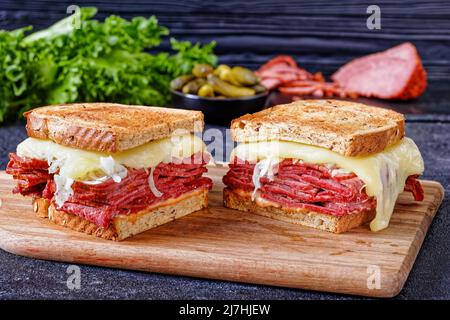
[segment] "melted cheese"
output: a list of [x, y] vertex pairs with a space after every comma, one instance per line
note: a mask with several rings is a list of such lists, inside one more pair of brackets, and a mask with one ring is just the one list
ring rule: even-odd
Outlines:
[[397, 197], [403, 191], [407, 176], [421, 174], [425, 168], [420, 152], [414, 142], [410, 138], [405, 138], [397, 144], [380, 153], [364, 157], [347, 157], [323, 148], [293, 142], [277, 141], [269, 141], [250, 143], [242, 143], [233, 150], [231, 158], [237, 157], [241, 159], [256, 162], [269, 158], [274, 159], [284, 159], [288, 158], [297, 159], [316, 164], [334, 164], [341, 168], [355, 173], [366, 184], [366, 191], [369, 196], [373, 196], [377, 199], [376, 216], [370, 225], [372, 231], [377, 231], [387, 227], [391, 218]]
[[204, 151], [206, 148], [202, 140], [196, 136], [188, 134], [188, 135], [177, 136], [153, 141], [138, 147], [118, 153], [106, 153], [89, 151], [63, 146], [49, 140], [45, 140], [33, 138], [28, 138], [18, 145], [17, 150], [17, 154], [22, 157], [34, 158], [47, 161], [51, 165], [53, 169], [59, 168], [59, 175], [75, 180], [94, 180], [100, 177], [109, 176], [118, 181], [125, 176], [123, 170], [123, 166], [130, 168], [149, 168], [157, 166], [160, 162], [171, 161], [172, 157], [179, 158], [189, 157], [195, 153]]

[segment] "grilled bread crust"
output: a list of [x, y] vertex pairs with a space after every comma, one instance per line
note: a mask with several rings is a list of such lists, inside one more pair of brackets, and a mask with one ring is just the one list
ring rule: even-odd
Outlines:
[[272, 140], [282, 140], [302, 143], [322, 147], [346, 156], [368, 156], [382, 151], [400, 141], [405, 136], [405, 120], [403, 115], [391, 110], [369, 106], [363, 104], [346, 101], [330, 100], [303, 100], [284, 105], [280, 105], [252, 114], [245, 115], [232, 121], [231, 128], [232, 138], [238, 142], [254, 142]]
[[204, 120], [202, 112], [167, 108], [138, 106], [131, 106], [109, 103], [78, 103], [74, 104], [47, 106], [34, 109], [23, 114], [27, 120], [26, 130], [29, 136], [42, 139], [49, 139], [59, 144], [80, 149], [87, 150], [112, 153], [127, 150], [155, 140], [169, 137], [173, 134], [180, 134], [192, 132], [202, 132], [204, 125]]
[[42, 198], [35, 198], [33, 201], [33, 207], [37, 215], [41, 217], [46, 217], [55, 224], [66, 227], [73, 230], [102, 238], [108, 240], [121, 240], [182, 217], [196, 211], [206, 208], [208, 204], [208, 190], [203, 188], [183, 195], [177, 198], [167, 200], [155, 206], [150, 207], [134, 214], [124, 215], [118, 215], [113, 218], [111, 225], [107, 228], [102, 228], [87, 220], [76, 215], [59, 210], [47, 200]]

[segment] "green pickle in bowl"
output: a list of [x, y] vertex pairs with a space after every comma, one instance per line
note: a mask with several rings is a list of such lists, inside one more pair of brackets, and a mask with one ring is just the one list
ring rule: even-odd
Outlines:
[[205, 84], [199, 89], [198, 94], [199, 96], [204, 97], [214, 97], [215, 95], [213, 87], [209, 84]]
[[207, 64], [199, 64], [195, 65], [192, 71], [192, 73], [195, 77], [199, 78], [203, 78], [214, 71], [213, 67]]
[[261, 85], [259, 79], [255, 73], [248, 69], [240, 66], [231, 67], [222, 63], [216, 68], [210, 65], [202, 63], [203, 64], [196, 64], [192, 70], [192, 74], [180, 76], [172, 80], [170, 85], [171, 89], [186, 94], [196, 95], [201, 97], [221, 99], [232, 98], [250, 97], [255, 95], [264, 93], [268, 90]]
[[208, 75], [208, 83], [213, 87], [214, 91], [226, 97], [242, 97], [255, 95], [255, 90], [245, 87], [241, 87], [230, 84], [214, 75]]
[[202, 78], [197, 78], [195, 79], [190, 81], [183, 86], [182, 91], [183, 93], [188, 94], [198, 94], [199, 89], [206, 83], [206, 80]]

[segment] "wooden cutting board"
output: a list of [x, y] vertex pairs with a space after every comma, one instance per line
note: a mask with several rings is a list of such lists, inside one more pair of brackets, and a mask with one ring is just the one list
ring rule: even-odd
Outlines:
[[404, 285], [431, 222], [443, 198], [443, 188], [438, 182], [422, 181], [425, 191], [425, 200], [420, 203], [412, 201], [412, 195], [405, 193], [400, 196], [389, 228], [374, 234], [365, 225], [350, 232], [338, 235], [290, 224], [251, 214], [222, 208], [221, 180], [224, 168], [212, 168], [209, 173], [216, 183], [210, 195], [210, 209], [203, 210], [121, 242], [103, 240], [57, 226], [44, 219], [35, 217], [28, 199], [10, 193], [14, 182], [4, 172], [0, 172], [0, 247], [9, 252], [33, 258], [171, 274], [334, 292], [379, 297], [389, 297], [397, 295]]

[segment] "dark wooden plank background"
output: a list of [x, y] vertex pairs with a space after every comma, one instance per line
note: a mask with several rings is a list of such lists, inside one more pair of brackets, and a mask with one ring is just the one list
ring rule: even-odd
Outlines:
[[[128, 18], [138, 15], [157, 15], [161, 24], [170, 28], [173, 36], [183, 39], [205, 42], [215, 39], [218, 43], [216, 52], [223, 62], [255, 67], [276, 54], [292, 54], [305, 67], [313, 71], [325, 71], [328, 75], [349, 59], [372, 52], [382, 50], [404, 41], [411, 41], [418, 47], [431, 81], [428, 91], [417, 101], [403, 103], [395, 102], [395, 106], [408, 108], [409, 113], [449, 113], [450, 87], [450, 0], [414, 1], [361, 1], [357, 0], [339, 1], [286, 1], [274, 0], [252, 1], [177, 1], [173, 0], [139, 1], [98, 0], [94, 1], [55, 1], [46, 0], [10, 1], [0, 0], [0, 28], [11, 29], [33, 24], [38, 30], [63, 17], [69, 4], [93, 5], [99, 8], [99, 19], [114, 13]], [[198, 298], [308, 299], [343, 298], [335, 295], [203, 280], [197, 281], [187, 278], [102, 269], [82, 266], [83, 282], [88, 284], [80, 291], [61, 290], [58, 285], [65, 282], [67, 265], [27, 259], [0, 252], [0, 284], [3, 298], [107, 298], [111, 299], [138, 298]], [[449, 200], [446, 199], [427, 236], [426, 240], [400, 299], [448, 299], [450, 281], [448, 251], [450, 240], [448, 224]], [[424, 178], [440, 181], [449, 190], [448, 166], [449, 116], [427, 115], [409, 118], [407, 133], [416, 141], [424, 156], [427, 167]], [[0, 167], [4, 169], [7, 154], [26, 136], [24, 126], [19, 124], [0, 127]], [[374, 3], [381, 7], [382, 30], [371, 30], [366, 29], [366, 7]], [[29, 281], [17, 281], [16, 274]]]
[[[224, 63], [242, 64], [251, 67], [256, 67], [276, 54], [293, 54], [301, 64], [312, 71], [323, 71], [328, 75], [349, 59], [372, 52], [382, 50], [405, 41], [411, 41], [417, 46], [429, 75], [429, 79], [438, 81], [450, 79], [450, 1], [361, 1], [357, 0], [337, 1], [310, 0], [306, 1], [276, 1], [272, 0], [254, 1], [203, 1], [199, 0], [187, 1], [126, 1], [108, 0], [86, 1], [57, 1], [45, 0], [23, 1], [8, 1], [0, 0], [0, 28], [11, 29], [31, 24], [40, 29], [65, 16], [67, 6], [71, 4], [96, 6], [99, 10], [98, 18], [103, 18], [110, 14], [118, 14], [124, 17], [156, 15], [162, 25], [169, 27], [172, 35], [178, 38], [204, 42], [217, 40], [217, 51]], [[375, 3], [381, 7], [381, 30], [370, 30], [366, 28], [367, 6]], [[169, 44], [165, 41], [163, 49]]]

